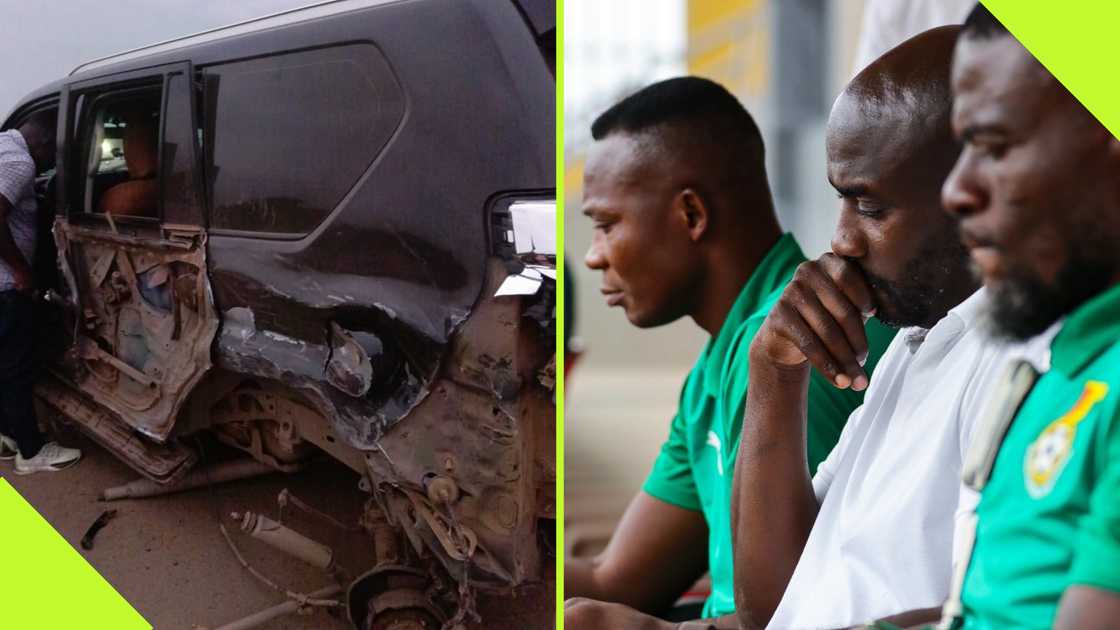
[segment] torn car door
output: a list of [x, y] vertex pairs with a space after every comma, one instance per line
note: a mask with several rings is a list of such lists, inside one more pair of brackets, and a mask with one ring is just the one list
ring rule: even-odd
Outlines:
[[211, 366], [210, 349], [219, 324], [207, 273], [206, 235], [198, 185], [194, 86], [189, 63], [180, 63], [70, 85], [64, 101], [70, 137], [63, 155], [66, 208], [56, 222], [55, 237], [74, 319], [74, 343], [56, 372], [136, 431], [162, 443], [168, 439], [185, 398]]

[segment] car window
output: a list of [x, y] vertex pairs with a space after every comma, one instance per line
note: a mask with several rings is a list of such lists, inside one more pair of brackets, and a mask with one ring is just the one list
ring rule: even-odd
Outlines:
[[79, 128], [83, 139], [85, 165], [81, 199], [83, 212], [121, 217], [157, 218], [159, 214], [159, 140], [161, 93], [159, 85], [101, 94], [95, 98], [84, 98], [82, 103], [88, 103], [88, 110], [82, 119], [88, 122]]
[[203, 70], [206, 99], [206, 169], [212, 200], [211, 228], [293, 235], [306, 234], [315, 228], [352, 188], [386, 142], [398, 120], [401, 104], [398, 87], [385, 78], [390, 73], [378, 50], [371, 45], [357, 44], [283, 54], [211, 66]]

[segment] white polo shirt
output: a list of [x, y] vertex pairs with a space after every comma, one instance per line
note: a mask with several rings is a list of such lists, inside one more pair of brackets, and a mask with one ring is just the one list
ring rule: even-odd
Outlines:
[[990, 342], [981, 326], [986, 291], [981, 289], [952, 310], [930, 329], [905, 328], [894, 338], [874, 372], [862, 406], [854, 410], [834, 450], [820, 466], [812, 482], [821, 507], [808, 541], [785, 593], [768, 627], [785, 630], [846, 627], [906, 611], [941, 606], [948, 596], [952, 579], [955, 531], [964, 526], [979, 497], [961, 484], [961, 470], [975, 420], [982, 415], [991, 387], [998, 381], [1009, 359], [1009, 346]]

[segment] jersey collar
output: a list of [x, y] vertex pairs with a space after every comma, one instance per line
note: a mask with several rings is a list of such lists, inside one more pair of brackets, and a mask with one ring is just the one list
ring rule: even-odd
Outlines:
[[708, 395], [718, 396], [724, 359], [742, 324], [761, 307], [768, 296], [787, 282], [799, 264], [806, 260], [803, 252], [791, 233], [785, 233], [770, 249], [747, 281], [729, 312], [717, 335], [709, 341], [704, 355], [705, 387]]
[[1069, 376], [1074, 376], [1084, 368], [1108, 348], [1120, 340], [1120, 285], [1116, 285], [1094, 297], [1076, 309], [1067, 319], [1055, 338], [1051, 348], [1051, 365]]

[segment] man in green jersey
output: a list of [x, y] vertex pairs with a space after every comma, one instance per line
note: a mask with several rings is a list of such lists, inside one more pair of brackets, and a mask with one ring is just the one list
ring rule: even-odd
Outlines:
[[[747, 385], [747, 355], [751, 340], [804, 256], [794, 238], [780, 230], [767, 181], [762, 137], [750, 115], [730, 93], [710, 80], [688, 77], [655, 83], [615, 105], [597, 119], [591, 129], [595, 141], [586, 164], [583, 211], [595, 224], [594, 239], [584, 262], [602, 273], [602, 291], [611, 306], [621, 306], [634, 326], [655, 327], [688, 316], [712, 336], [685, 382], [668, 438], [641, 492], [632, 500], [605, 551], [592, 560], [568, 558], [565, 570], [565, 596], [618, 603], [611, 614], [626, 616], [621, 607], [660, 615], [707, 570], [712, 576], [712, 593], [702, 613], [707, 617], [729, 614], [734, 610], [730, 521], [731, 488]], [[862, 387], [839, 389], [817, 374], [808, 387], [807, 461], [812, 470], [831, 451], [851, 411], [862, 402]], [[568, 604], [565, 623], [568, 628], [625, 627], [619, 616], [602, 617], [602, 605], [582, 600]], [[895, 332], [873, 321], [867, 325], [869, 374]]]
[[[1120, 176], [1120, 143], [981, 5], [968, 19], [956, 49], [952, 74], [954, 101], [953, 130], [966, 146], [943, 190], [945, 208], [960, 218], [962, 237], [993, 298], [990, 314], [993, 329], [1007, 337], [1045, 342], [1050, 350], [1028, 364], [1041, 374], [1030, 388], [1030, 377], [1004, 409], [1011, 426], [993, 420], [987, 436], [977, 435], [975, 445], [987, 438], [992, 447], [968, 455], [978, 463], [965, 480], [982, 489], [974, 544], [959, 603], [949, 610], [965, 628], [1120, 628]], [[985, 461], [984, 452], [998, 453]]]

